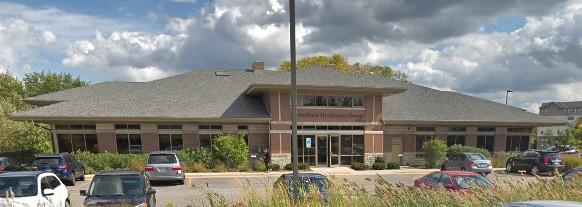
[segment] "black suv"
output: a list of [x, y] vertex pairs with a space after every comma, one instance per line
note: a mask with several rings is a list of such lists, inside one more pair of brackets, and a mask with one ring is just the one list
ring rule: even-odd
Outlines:
[[564, 168], [564, 161], [557, 151], [553, 151], [533, 150], [529, 150], [520, 153], [517, 157], [513, 157], [509, 158], [506, 164], [506, 172], [516, 172], [520, 170], [524, 170], [529, 173], [534, 174], [542, 173], [547, 172], [552, 172], [556, 169], [560, 170]]
[[58, 176], [62, 181], [67, 181], [71, 185], [75, 185], [76, 180], [85, 181], [85, 176], [84, 165], [76, 160], [67, 152], [55, 154], [43, 154], [36, 156], [33, 162], [32, 167], [32, 171], [43, 171], [52, 172]]
[[124, 206], [155, 207], [156, 203], [156, 191], [151, 185], [149, 180], [143, 172], [125, 171], [116, 171], [112, 172], [105, 172], [97, 174], [93, 179], [88, 191], [84, 190], [79, 191], [81, 196], [86, 196], [84, 202], [84, 206], [89, 207]]
[[6, 157], [0, 157], [0, 173], [15, 171], [25, 171], [25, 169], [22, 164], [19, 163], [13, 159]]

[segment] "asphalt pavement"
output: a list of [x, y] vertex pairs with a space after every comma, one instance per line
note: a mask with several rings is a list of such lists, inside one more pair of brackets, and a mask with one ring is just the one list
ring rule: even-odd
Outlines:
[[[232, 203], [244, 198], [243, 188], [248, 187], [254, 189], [260, 194], [264, 194], [267, 186], [272, 186], [281, 173], [272, 173], [259, 174], [261, 173], [250, 176], [209, 176], [199, 175], [187, 177], [187, 181], [184, 185], [180, 185], [173, 183], [154, 183], [154, 187], [157, 191], [156, 197], [158, 207], [165, 206], [177, 206], [181, 207], [190, 206], [210, 206], [206, 197], [208, 192], [215, 192], [224, 196], [226, 200]], [[428, 173], [422, 172], [414, 172], [412, 173], [390, 174], [375, 175], [373, 174], [363, 175], [359, 174], [351, 175], [334, 175], [340, 179], [346, 179], [368, 189], [373, 192], [375, 185], [374, 179], [380, 176], [389, 182], [394, 184], [401, 183], [408, 185], [412, 185], [414, 179], [419, 178]], [[91, 181], [90, 178], [85, 181], [78, 181], [76, 185], [68, 187], [71, 195], [72, 206], [82, 206], [83, 197], [79, 195], [79, 191], [88, 188]], [[512, 182], [519, 179], [534, 180], [534, 177], [517, 174], [494, 173], [488, 176], [489, 179], [502, 185], [508, 181]]]

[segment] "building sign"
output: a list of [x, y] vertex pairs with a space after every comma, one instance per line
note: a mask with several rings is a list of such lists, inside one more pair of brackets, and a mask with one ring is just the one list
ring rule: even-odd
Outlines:
[[347, 121], [356, 122], [364, 122], [364, 116], [363, 111], [355, 111], [333, 110], [335, 111], [329, 110], [323, 110], [325, 111], [317, 110], [299, 110], [298, 113], [298, 118], [302, 121], [334, 121], [349, 122]]
[[305, 147], [307, 148], [311, 148], [311, 137], [306, 137], [305, 140]]

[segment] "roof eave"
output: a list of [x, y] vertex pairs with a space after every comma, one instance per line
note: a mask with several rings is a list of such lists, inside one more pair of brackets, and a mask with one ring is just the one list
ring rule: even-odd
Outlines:
[[495, 121], [487, 121], [465, 120], [449, 120], [437, 121], [415, 120], [384, 120], [383, 123], [390, 125], [453, 125], [476, 126], [522, 126], [541, 127], [562, 126], [568, 124], [565, 122], [517, 122]]
[[[356, 87], [334, 86], [327, 86], [305, 85], [298, 85], [297, 88], [298, 91], [304, 91], [323, 90], [327, 91], [350, 92], [356, 92], [360, 94], [382, 94], [383, 96], [387, 96], [396, 94], [401, 93], [408, 90], [404, 88], [390, 87], [377, 88], [371, 87]], [[272, 90], [290, 90], [290, 85], [286, 84], [251, 84], [245, 91], [245, 95], [253, 95], [260, 94], [265, 91]]]
[[54, 116], [35, 116], [13, 115], [8, 115], [7, 118], [11, 120], [18, 121], [31, 121], [43, 123], [49, 123], [63, 121], [61, 122], [81, 121], [88, 122], [86, 121], [105, 122], [161, 122], [159, 121], [168, 122], [267, 122], [271, 120], [269, 117], [76, 117]]

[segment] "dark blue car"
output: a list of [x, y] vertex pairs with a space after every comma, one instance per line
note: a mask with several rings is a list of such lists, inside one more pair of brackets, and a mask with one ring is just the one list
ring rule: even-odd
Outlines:
[[55, 174], [64, 182], [66, 182], [71, 185], [75, 185], [76, 180], [85, 180], [85, 175], [84, 168], [83, 164], [74, 159], [69, 153], [63, 152], [64, 153], [52, 154], [42, 154], [37, 156], [34, 160], [32, 166], [32, 171], [40, 171], [51, 172]]

